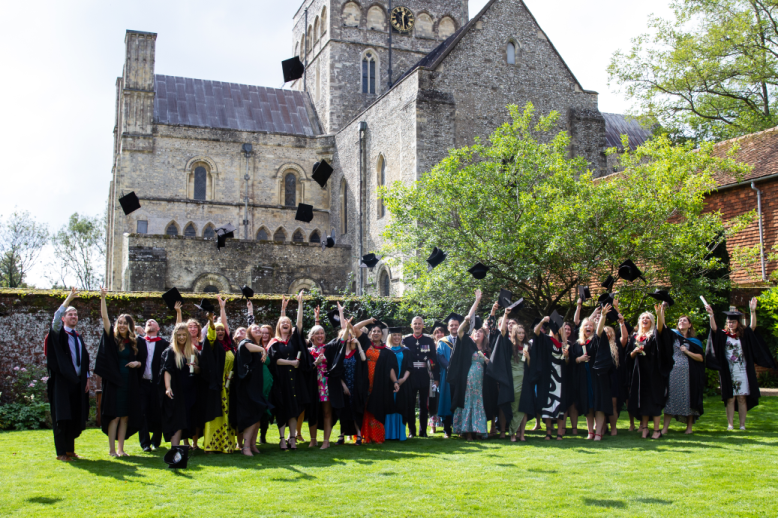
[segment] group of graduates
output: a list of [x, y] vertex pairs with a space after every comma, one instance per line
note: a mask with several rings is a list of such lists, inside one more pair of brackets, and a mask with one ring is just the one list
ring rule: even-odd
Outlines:
[[[123, 442], [137, 432], [144, 452], [160, 446], [163, 438], [172, 445], [164, 460], [172, 467], [185, 467], [190, 450], [202, 449], [208, 452], [257, 454], [272, 420], [278, 425], [281, 450], [296, 451], [307, 420], [311, 447], [318, 446], [318, 428], [324, 429], [321, 449], [329, 448], [333, 425], [340, 421], [339, 445], [350, 439], [357, 445], [416, 437], [416, 408], [419, 412], [418, 436], [427, 437], [428, 426], [471, 440], [493, 434], [523, 442], [528, 419], [547, 425], [545, 440], [563, 440], [569, 417], [572, 435], [577, 435], [579, 418], [586, 418], [587, 438], [599, 442], [606, 433], [617, 435], [616, 421], [624, 407], [643, 438], [661, 439], [673, 417], [687, 424], [686, 434], [702, 414], [706, 368], [718, 370], [730, 430], [737, 409], [744, 430], [747, 410], [758, 404], [759, 391], [754, 364], [775, 368], [775, 361], [756, 332], [756, 299], [751, 300], [751, 325], [744, 327], [740, 312], [727, 312], [726, 327], [719, 328], [709, 305], [711, 332], [706, 346], [697, 338], [690, 318], [683, 316], [672, 329], [665, 320], [665, 309], [673, 300], [658, 294], [654, 311], [641, 314], [633, 330], [618, 311], [618, 300], [606, 298], [589, 316], [581, 320], [582, 302], [579, 298], [573, 322], [566, 322], [555, 312], [525, 328], [512, 315], [517, 306], [501, 294], [485, 321], [477, 314], [482, 297], [479, 289], [468, 315], [452, 313], [426, 330], [422, 317], [413, 318], [409, 336], [373, 318], [354, 323], [341, 306], [326, 315], [338, 332], [329, 342], [315, 307], [315, 325], [304, 333], [302, 290], [297, 296], [297, 323], [285, 315], [289, 299], [282, 299], [281, 316], [275, 326], [255, 324], [252, 302], [247, 302], [248, 326], [230, 330], [224, 300], [218, 297], [220, 315], [206, 300], [199, 306], [208, 319], [204, 328], [196, 319], [183, 322], [180, 301], [175, 303], [177, 321], [169, 342], [160, 336], [158, 322], [148, 319], [144, 328], [136, 327], [131, 315], [121, 314], [111, 323], [105, 303], [106, 291], [101, 289], [101, 310], [104, 328], [93, 372], [102, 379], [101, 426], [108, 437], [110, 456], [126, 456]], [[89, 354], [76, 330], [79, 314], [70, 304], [77, 293], [74, 288], [56, 313], [45, 345], [49, 372], [48, 388], [58, 460], [76, 460], [74, 440], [85, 427], [88, 405]]]

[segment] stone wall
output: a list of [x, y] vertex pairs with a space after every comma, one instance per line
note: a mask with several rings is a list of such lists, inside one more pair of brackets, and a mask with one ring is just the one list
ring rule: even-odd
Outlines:
[[278, 243], [270, 241], [257, 241], [227, 240], [226, 246], [217, 252], [215, 240], [174, 236], [127, 234], [124, 238], [123, 276], [122, 285], [124, 291], [161, 291], [176, 287], [183, 292], [202, 292], [211, 285], [222, 293], [239, 293], [242, 285], [249, 285], [258, 293], [292, 293], [302, 288], [318, 287], [326, 294], [342, 293], [346, 286], [352, 262], [351, 246], [342, 244], [322, 250], [319, 244], [305, 243]]

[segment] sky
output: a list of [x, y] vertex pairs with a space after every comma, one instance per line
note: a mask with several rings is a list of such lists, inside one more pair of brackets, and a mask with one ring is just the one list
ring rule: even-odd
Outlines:
[[[8, 196], [0, 206], [0, 217], [6, 217], [15, 210], [27, 211], [54, 231], [62, 227], [73, 212], [89, 215], [102, 214], [106, 206], [111, 170], [116, 78], [121, 75], [124, 56], [124, 34], [127, 29], [156, 32], [156, 73], [271, 87], [282, 86], [281, 61], [293, 55], [292, 18], [302, 1], [292, 0], [216, 1], [194, 0], [104, 0], [32, 1], [5, 3], [3, 9], [4, 27], [0, 34], [0, 71], [0, 151], [2, 158], [2, 192]], [[585, 89], [598, 91], [600, 111], [621, 113], [630, 109], [630, 102], [608, 85], [607, 68], [613, 53], [619, 49], [628, 50], [631, 38], [647, 31], [649, 14], [669, 18], [668, 0], [646, 2], [631, 0], [525, 0], [525, 3]], [[48, 249], [27, 280], [38, 287], [51, 286], [44, 273], [53, 259]], [[470, 17], [478, 13], [488, 0], [469, 0]]]

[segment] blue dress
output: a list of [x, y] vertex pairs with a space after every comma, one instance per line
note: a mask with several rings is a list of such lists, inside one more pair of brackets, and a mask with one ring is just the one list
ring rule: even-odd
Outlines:
[[[390, 440], [398, 440], [403, 441], [407, 439], [405, 425], [403, 422], [402, 415], [398, 413], [386, 415], [384, 426], [385, 430], [385, 439]], [[389, 348], [389, 350], [395, 354], [397, 360], [397, 364], [396, 374], [398, 379], [402, 377], [400, 372], [403, 358], [402, 346]], [[393, 396], [396, 401], [397, 395], [396, 392]]]
[[445, 342], [441, 340], [437, 346], [437, 354], [439, 359], [440, 371], [440, 375], [438, 410], [437, 416], [441, 417], [452, 416], [451, 403], [451, 390], [449, 385], [446, 380], [447, 369], [443, 367], [443, 363], [440, 359], [444, 359], [446, 365], [450, 362], [452, 351], [451, 347]]

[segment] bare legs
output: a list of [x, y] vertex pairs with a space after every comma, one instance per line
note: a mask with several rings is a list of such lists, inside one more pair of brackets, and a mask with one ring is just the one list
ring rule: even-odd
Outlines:
[[[654, 431], [651, 437], [653, 439], [658, 439], [662, 436], [662, 432], [660, 429], [660, 424], [661, 416], [653, 416]], [[641, 421], [642, 437], [647, 439], [649, 430], [648, 429], [648, 416], [642, 416]]]
[[[591, 409], [586, 415], [587, 429], [588, 433], [587, 440], [594, 439], [595, 429], [595, 422], [594, 413]], [[598, 430], [602, 430], [599, 427]]]
[[259, 422], [257, 422], [243, 430], [243, 446], [241, 449], [243, 455], [251, 457], [253, 456], [253, 453], [260, 453], [256, 446], [256, 440], [259, 428]]
[[[747, 407], [746, 396], [736, 396], [738, 405], [738, 413], [741, 430], [745, 430], [746, 419], [747, 415]], [[726, 407], [726, 412], [729, 429], [733, 429], [735, 397], [728, 399]]]
[[182, 430], [178, 430], [171, 438], [171, 447], [175, 447], [180, 445]]
[[[561, 419], [556, 419], [557, 431], [557, 440], [561, 440], [565, 433], [565, 422], [564, 418], [559, 418]], [[546, 427], [546, 440], [550, 440], [553, 433], [553, 428], [552, 419], [548, 418], [544, 420]]]
[[635, 431], [635, 417], [630, 413], [628, 413], [629, 417], [630, 423], [629, 431]]
[[[109, 435], [109, 455], [113, 457], [128, 456], [124, 451], [124, 445], [128, 422], [128, 416], [118, 417], [112, 420], [109, 424], [108, 437]], [[115, 448], [115, 442], [118, 437], [119, 447], [118, 454]]]
[[568, 412], [570, 419], [572, 431], [572, 435], [578, 435], [578, 421], [579, 415], [577, 409], [574, 404], [569, 407]]
[[[594, 416], [595, 428], [599, 433], [594, 435], [594, 441], [600, 441], [602, 438], [602, 432], [604, 431], [605, 423], [605, 413], [601, 411], [597, 411]], [[589, 418], [587, 416], [587, 425]]]
[[[290, 439], [292, 431], [296, 431], [296, 439], [303, 440], [302, 433], [302, 428], [305, 416], [305, 410], [298, 416], [297, 421], [296, 427], [290, 429]], [[312, 435], [312, 442], [316, 443], [316, 435]]]
[[611, 416], [609, 416], [609, 420], [611, 429], [610, 434], [612, 436], [616, 436], [617, 434], [618, 408], [617, 410], [618, 402], [618, 398], [612, 398], [612, 403], [613, 407]]
[[531, 431], [537, 431], [541, 430], [541, 422], [542, 422], [540, 414], [537, 414], [536, 417], [536, 423], [534, 427]]

